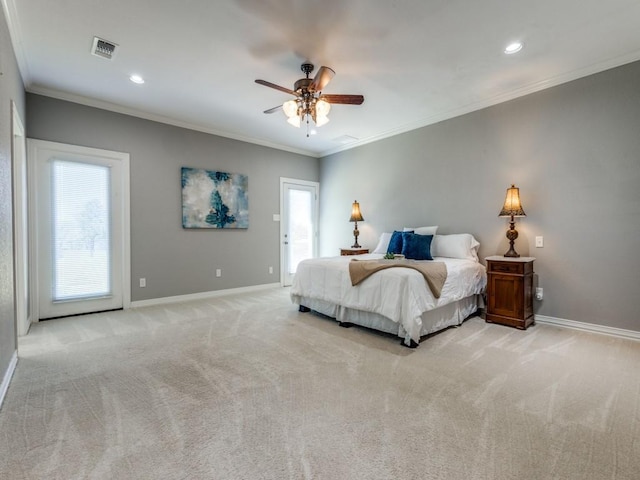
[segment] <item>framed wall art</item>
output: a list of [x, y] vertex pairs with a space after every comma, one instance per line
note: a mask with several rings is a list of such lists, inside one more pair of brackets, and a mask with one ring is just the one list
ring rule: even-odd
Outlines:
[[182, 167], [181, 171], [182, 193], [182, 227], [190, 229], [248, 229], [248, 176], [242, 174], [221, 172], [187, 167]]

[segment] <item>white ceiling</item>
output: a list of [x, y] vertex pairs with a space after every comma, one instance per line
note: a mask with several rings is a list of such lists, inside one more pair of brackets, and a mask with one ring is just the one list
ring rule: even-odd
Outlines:
[[[27, 91], [44, 94], [317, 157], [406, 131], [626, 63], [640, 59], [640, 0], [233, 0], [2, 0]], [[324, 93], [365, 95], [363, 106], [333, 105], [328, 123], [307, 139], [305, 130], [289, 126], [282, 111], [267, 116], [261, 112], [291, 98], [288, 94], [253, 83], [259, 78], [287, 87], [303, 76], [299, 65], [305, 60], [335, 69], [336, 75]], [[89, 54], [94, 35], [119, 44], [114, 60], [106, 60]], [[524, 50], [508, 57], [503, 48], [514, 39], [524, 42]], [[145, 85], [135, 85], [127, 79], [134, 72], [146, 79]], [[358, 139], [346, 145], [338, 140], [346, 135]]]

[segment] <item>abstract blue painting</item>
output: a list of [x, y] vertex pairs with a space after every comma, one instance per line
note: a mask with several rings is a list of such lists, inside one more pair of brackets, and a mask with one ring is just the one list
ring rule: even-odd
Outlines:
[[242, 229], [248, 228], [248, 179], [247, 175], [206, 170], [186, 167], [182, 167], [181, 171], [183, 212], [182, 217], [183, 228]]

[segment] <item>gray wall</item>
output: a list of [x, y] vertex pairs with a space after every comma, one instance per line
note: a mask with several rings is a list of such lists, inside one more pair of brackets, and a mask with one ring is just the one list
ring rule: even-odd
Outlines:
[[3, 9], [0, 7], [0, 382], [2, 382], [13, 354], [17, 350], [14, 302], [13, 261], [12, 178], [12, 158], [11, 153], [12, 117], [11, 100], [15, 103], [23, 122], [25, 118], [25, 97], [23, 85], [14, 54]]
[[[481, 243], [481, 256], [505, 253], [507, 221], [497, 217], [507, 188], [512, 182], [519, 186], [527, 218], [518, 219], [516, 249], [522, 255], [536, 256], [535, 270], [546, 297], [535, 305], [536, 314], [640, 331], [640, 320], [636, 303], [640, 281], [640, 63], [634, 63], [433, 125], [321, 159], [321, 254], [335, 255], [339, 247], [352, 245], [352, 225], [348, 221], [352, 200], [358, 199], [365, 221], [359, 224], [361, 245], [373, 248], [380, 233], [408, 226], [440, 225], [439, 233], [471, 232]], [[534, 248], [536, 235], [544, 235], [544, 248]]]
[[[319, 159], [313, 158], [167, 125], [29, 93], [27, 99], [27, 137], [131, 153], [131, 243], [132, 301], [279, 282], [279, 223], [273, 221], [272, 215], [279, 212], [279, 180], [281, 176], [313, 181], [319, 180]], [[245, 230], [186, 230], [182, 228], [180, 169], [186, 166], [246, 174], [249, 181], [249, 228]], [[146, 278], [147, 288], [138, 287], [140, 277]], [[222, 269], [222, 278], [215, 278], [216, 268]], [[274, 274], [268, 274], [268, 266], [274, 266]]]

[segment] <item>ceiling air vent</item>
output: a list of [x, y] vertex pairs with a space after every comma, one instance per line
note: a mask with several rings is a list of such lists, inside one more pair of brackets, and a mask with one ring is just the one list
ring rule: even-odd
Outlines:
[[94, 37], [91, 52], [93, 55], [101, 57], [108, 59], [112, 59], [116, 48], [118, 44], [102, 39], [98, 37]]

